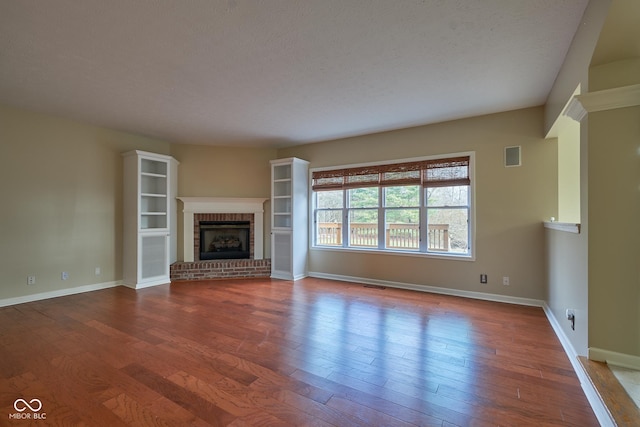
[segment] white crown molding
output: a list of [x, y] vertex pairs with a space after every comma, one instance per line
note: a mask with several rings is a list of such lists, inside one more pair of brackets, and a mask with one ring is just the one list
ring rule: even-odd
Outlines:
[[576, 95], [572, 98], [563, 112], [563, 114], [577, 121], [581, 121], [588, 113], [611, 110], [621, 108], [631, 107], [640, 105], [640, 84], [626, 86], [593, 92], [580, 95]]
[[570, 118], [579, 122], [586, 116], [587, 112], [586, 110], [578, 99], [577, 95], [571, 98], [562, 114]]

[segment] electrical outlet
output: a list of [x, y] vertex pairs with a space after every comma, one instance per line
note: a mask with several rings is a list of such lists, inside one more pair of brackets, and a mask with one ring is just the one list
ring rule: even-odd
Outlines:
[[68, 280], [69, 278], [69, 273], [67, 272], [62, 272], [61, 275], [61, 280]]
[[487, 274], [481, 274], [480, 277], [480, 283], [485, 284], [488, 282]]
[[30, 285], [34, 285], [36, 282], [36, 277], [34, 276], [28, 276], [27, 279], [27, 284]]
[[100, 276], [101, 274], [101, 267], [95, 267], [95, 274], [96, 276]]
[[509, 277], [507, 276], [503, 276], [503, 285], [505, 286], [509, 286], [510, 284]]

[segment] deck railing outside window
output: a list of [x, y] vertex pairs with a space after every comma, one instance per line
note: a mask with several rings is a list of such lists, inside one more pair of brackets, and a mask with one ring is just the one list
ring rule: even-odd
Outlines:
[[[419, 224], [409, 224], [396, 223], [387, 225], [385, 238], [386, 248], [393, 249], [418, 249], [420, 237]], [[349, 233], [349, 247], [368, 247], [373, 248], [378, 247], [378, 233], [377, 224], [367, 223], [351, 223]], [[342, 246], [342, 223], [319, 223], [317, 227], [317, 245], [324, 246]], [[449, 251], [449, 224], [428, 224], [428, 251]]]

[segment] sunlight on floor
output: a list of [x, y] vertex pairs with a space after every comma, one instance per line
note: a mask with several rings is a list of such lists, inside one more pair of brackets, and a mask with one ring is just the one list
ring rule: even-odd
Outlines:
[[609, 367], [615, 376], [627, 392], [638, 407], [640, 408], [640, 371], [633, 370], [615, 366], [609, 364]]

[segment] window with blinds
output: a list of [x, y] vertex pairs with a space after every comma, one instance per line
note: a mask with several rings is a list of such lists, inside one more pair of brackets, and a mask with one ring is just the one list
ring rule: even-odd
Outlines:
[[312, 189], [316, 191], [342, 189], [369, 186], [420, 185], [424, 187], [436, 187], [456, 185], [470, 185], [469, 170], [470, 156], [459, 157], [381, 165], [318, 171], [312, 172]]
[[314, 246], [319, 247], [433, 254], [440, 255], [471, 256], [471, 204], [472, 186], [471, 177], [472, 155], [458, 155], [439, 158], [419, 159], [404, 162], [347, 167], [312, 171], [313, 208], [314, 220]]

